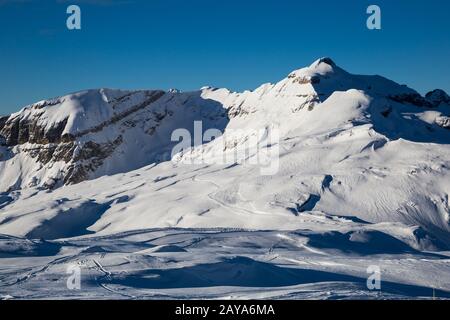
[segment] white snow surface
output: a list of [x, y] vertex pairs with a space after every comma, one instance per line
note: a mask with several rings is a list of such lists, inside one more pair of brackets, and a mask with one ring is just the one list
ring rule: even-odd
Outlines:
[[[43, 165], [17, 150], [30, 146], [0, 147], [0, 154], [11, 153], [7, 160], [0, 160], [0, 186], [11, 191], [0, 194], [0, 252], [0, 296], [19, 298], [277, 298], [337, 299], [348, 298], [430, 298], [435, 288], [442, 299], [450, 297], [450, 202], [450, 131], [435, 124], [438, 117], [449, 116], [450, 106], [443, 104], [431, 109], [396, 100], [390, 97], [417, 94], [413, 90], [382, 77], [353, 75], [336, 66], [329, 58], [322, 58], [306, 68], [297, 70], [276, 84], [265, 84], [255, 90], [238, 93], [207, 87], [195, 92], [170, 91], [146, 108], [99, 131], [81, 137], [79, 141], [113, 141], [120, 131], [125, 141], [87, 181], [46, 191], [29, 180], [56, 178], [68, 165], [62, 162]], [[145, 99], [146, 91], [128, 92], [102, 89], [82, 92], [56, 99], [52, 105], [40, 109], [30, 106], [10, 117], [31, 117], [38, 112], [47, 129], [68, 118], [65, 132], [74, 135], [101, 124]], [[244, 163], [214, 163], [216, 156], [236, 149], [260, 130], [280, 130], [280, 141], [265, 148], [279, 150], [279, 169], [274, 175], [263, 175], [258, 165]], [[186, 128], [193, 133], [193, 121], [204, 120], [204, 128], [220, 128], [225, 134], [210, 142], [196, 145], [189, 151], [170, 160], [170, 133], [177, 128]], [[84, 271], [84, 291], [70, 292], [65, 285], [67, 264], [78, 264]], [[380, 265], [386, 286], [382, 293], [369, 291], [365, 285], [368, 265]], [[151, 137], [143, 133], [149, 128], [148, 112], [161, 109], [172, 111]], [[133, 97], [115, 109], [111, 102], [125, 95]], [[224, 150], [224, 141], [232, 143], [229, 151]], [[204, 160], [189, 165], [185, 159]], [[135, 126], [126, 127], [128, 120], [134, 120]], [[228, 119], [221, 116], [222, 110], [228, 113]]]

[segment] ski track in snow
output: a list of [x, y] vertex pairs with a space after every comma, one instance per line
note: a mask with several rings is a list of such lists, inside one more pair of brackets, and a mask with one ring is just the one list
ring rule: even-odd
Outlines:
[[[198, 298], [218, 299], [231, 297], [239, 299], [388, 299], [417, 298], [432, 299], [433, 288], [438, 298], [450, 298], [450, 252], [430, 253], [382, 253], [375, 255], [359, 255], [351, 246], [337, 250], [330, 248], [315, 248], [307, 244], [311, 233], [307, 230], [287, 231], [275, 231], [160, 229], [151, 229], [100, 237], [95, 236], [52, 241], [61, 244], [61, 251], [52, 257], [13, 257], [0, 259], [1, 282], [0, 296], [18, 299], [38, 299], [47, 298], [70, 299], [98, 299], [115, 298], [119, 299]], [[382, 290], [377, 293], [366, 288], [366, 270], [369, 265], [379, 265], [382, 271]], [[81, 270], [81, 290], [68, 290], [65, 284], [69, 276], [65, 270], [72, 265], [78, 265]], [[432, 271], [433, 277], [426, 276]]]

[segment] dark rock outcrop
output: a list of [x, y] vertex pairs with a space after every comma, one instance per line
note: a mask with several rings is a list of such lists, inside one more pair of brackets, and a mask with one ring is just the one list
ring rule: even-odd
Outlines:
[[445, 116], [441, 116], [437, 118], [436, 119], [436, 124], [443, 128], [448, 129], [450, 130], [450, 117]]
[[3, 116], [5, 117], [0, 117], [0, 131], [2, 130], [6, 123], [9, 117], [10, 116]]
[[4, 146], [8, 143], [6, 143], [6, 138], [1, 134], [2, 130], [4, 127], [9, 117], [8, 116], [6, 117], [0, 117], [0, 146]]
[[[78, 133], [74, 136], [71, 136], [70, 139], [78, 138], [88, 134], [98, 132], [102, 130], [107, 126], [114, 124], [134, 113], [146, 107], [161, 98], [166, 93], [163, 91], [153, 91], [147, 95], [147, 99], [140, 103], [123, 112], [113, 116], [112, 118], [91, 128], [84, 131]], [[116, 103], [120, 101], [118, 99]]]
[[73, 159], [73, 153], [77, 145], [73, 142], [68, 143], [53, 144], [41, 145], [30, 148], [21, 148], [21, 152], [24, 152], [28, 154], [39, 162], [45, 164], [50, 162], [54, 162], [63, 161], [67, 163]]
[[7, 120], [1, 129], [0, 134], [5, 138], [7, 146], [13, 146], [26, 143], [41, 144], [46, 144], [59, 143], [63, 142], [63, 132], [67, 123], [67, 119], [61, 122], [56, 124], [51, 128], [47, 130], [39, 125], [38, 118], [32, 120], [22, 119], [18, 116]]
[[440, 89], [436, 89], [427, 93], [425, 97], [434, 107], [436, 107], [443, 103], [445, 104], [449, 104], [450, 106], [450, 96], [444, 91]]
[[420, 107], [430, 108], [434, 106], [426, 99], [419, 94], [417, 93], [405, 93], [403, 94], [393, 95], [389, 96], [390, 99], [399, 103], [407, 103]]
[[120, 136], [112, 142], [100, 144], [95, 142], [90, 141], [80, 146], [73, 156], [73, 160], [69, 167], [64, 179], [64, 184], [75, 184], [88, 179], [89, 173], [93, 172], [104, 163], [104, 160], [108, 158], [123, 141], [123, 137]]

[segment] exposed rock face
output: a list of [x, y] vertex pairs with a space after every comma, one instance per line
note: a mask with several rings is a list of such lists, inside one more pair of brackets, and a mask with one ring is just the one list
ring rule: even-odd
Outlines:
[[88, 179], [90, 172], [93, 172], [104, 163], [105, 159], [109, 157], [119, 145], [123, 143], [123, 137], [120, 136], [112, 142], [104, 144], [100, 144], [90, 141], [84, 144], [73, 157], [73, 163], [69, 166], [66, 174], [64, 178], [64, 184], [75, 184]]
[[[77, 133], [73, 138], [78, 138], [90, 133], [94, 133], [99, 132], [108, 126], [114, 124], [136, 112], [148, 106], [162, 97], [166, 93], [163, 91], [156, 91], [145, 94], [145, 100], [118, 114], [113, 115], [111, 118], [93, 127]], [[118, 99], [114, 102], [113, 108], [119, 103], [123, 102], [124, 100], [129, 98], [129, 95], [127, 95]]]
[[[88, 179], [90, 174], [103, 164], [106, 159], [111, 156], [115, 149], [123, 143], [123, 138], [120, 132], [109, 134], [105, 137], [96, 136], [95, 134], [107, 129], [149, 106], [165, 95], [165, 91], [127, 92], [110, 97], [106, 96], [113, 93], [100, 90], [98, 95], [103, 95], [105, 107], [100, 103], [98, 112], [109, 112], [108, 108], [112, 110], [111, 115], [103, 121], [97, 121], [81, 130], [70, 130], [69, 123], [74, 121], [73, 109], [78, 108], [78, 101], [68, 106], [63, 104], [76, 99], [72, 96], [68, 96], [34, 104], [13, 115], [0, 118], [0, 144], [7, 148], [14, 156], [23, 155], [35, 161], [37, 168], [36, 177], [32, 177], [29, 184], [33, 186], [37, 184], [50, 189], [62, 184], [73, 184]], [[47, 171], [52, 171], [52, 167], [62, 162], [61, 169], [47, 177], [38, 178], [42, 167]], [[66, 113], [54, 120], [55, 115], [49, 112], [51, 107], [60, 108], [55, 111], [60, 113], [69, 109]], [[76, 120], [86, 116], [86, 111], [82, 110], [82, 114], [76, 115]], [[81, 94], [79, 100], [85, 99], [85, 95]], [[92, 91], [85, 94], [92, 95]]]
[[6, 116], [4, 117], [0, 117], [0, 131], [2, 130], [7, 121], [9, 117], [10, 116]]
[[60, 143], [68, 138], [63, 137], [62, 133], [67, 124], [67, 119], [57, 124], [53, 127], [47, 130], [39, 125], [36, 119], [31, 120], [25, 119], [21, 119], [19, 116], [11, 119], [8, 119], [0, 132], [5, 138], [7, 146], [13, 146], [26, 143], [45, 144]]
[[231, 118], [242, 117], [256, 112], [256, 110], [252, 107], [244, 106], [245, 101], [244, 100], [239, 103], [240, 104], [234, 105], [232, 105], [228, 112], [229, 117]]
[[295, 75], [290, 75], [289, 77], [293, 79], [293, 83], [304, 84], [319, 84], [320, 82], [320, 77], [314, 76], [300, 76], [296, 77]]
[[[9, 117], [1, 117], [0, 120], [0, 133], [3, 129]], [[2, 146], [6, 145], [6, 141], [5, 137], [0, 134], [0, 142], [0, 146]]]
[[450, 117], [445, 116], [441, 116], [436, 118], [436, 124], [443, 128], [448, 129], [450, 130]]
[[68, 143], [50, 144], [34, 146], [29, 148], [21, 148], [21, 152], [29, 154], [31, 158], [35, 158], [39, 163], [46, 164], [50, 162], [54, 162], [63, 161], [67, 163], [71, 161], [73, 157], [73, 152], [76, 146], [76, 144], [72, 142]]
[[176, 91], [168, 93], [158, 90], [127, 91], [100, 89], [81, 92], [27, 106], [17, 113], [0, 119], [0, 191], [10, 191], [26, 187], [39, 187], [51, 189], [67, 184], [73, 184], [102, 175], [129, 171], [154, 162], [169, 158], [172, 146], [180, 141], [171, 141], [171, 134], [175, 129], [184, 128], [191, 130], [195, 120], [202, 120], [205, 130], [212, 127], [222, 129], [228, 118], [227, 110], [218, 102], [201, 97], [202, 91], [183, 93]]
[[427, 99], [423, 98], [420, 94], [416, 93], [409, 93], [407, 94], [392, 95], [388, 97], [396, 102], [403, 103], [409, 103], [419, 107], [423, 107], [428, 108], [433, 107], [433, 106]]
[[312, 95], [306, 95], [305, 97], [305, 101], [303, 102], [298, 106], [292, 109], [293, 114], [294, 113], [298, 112], [306, 107], [307, 107], [309, 111], [312, 111], [315, 105], [319, 103], [320, 103], [320, 99], [318, 95], [314, 94]]

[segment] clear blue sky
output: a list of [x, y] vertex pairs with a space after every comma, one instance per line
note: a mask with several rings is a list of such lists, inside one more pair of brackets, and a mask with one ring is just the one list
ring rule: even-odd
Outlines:
[[[331, 56], [338, 65], [351, 72], [365, 74], [379, 74], [408, 85], [422, 93], [436, 87], [450, 92], [450, 0], [372, 0], [308, 0], [148, 0], [144, 1], [122, 0], [113, 1], [103, 0], [68, 1], [62, 0], [0, 0], [0, 114], [7, 114], [35, 101], [89, 88], [105, 87], [131, 89], [150, 88], [193, 90], [205, 85], [224, 87], [234, 90], [253, 89], [262, 83], [279, 81], [291, 71], [309, 64], [318, 57]], [[69, 4], [79, 4], [82, 10], [82, 31], [69, 31], [66, 27], [66, 9]], [[366, 28], [366, 9], [369, 4], [378, 4], [382, 10], [382, 31], [371, 31]]]

